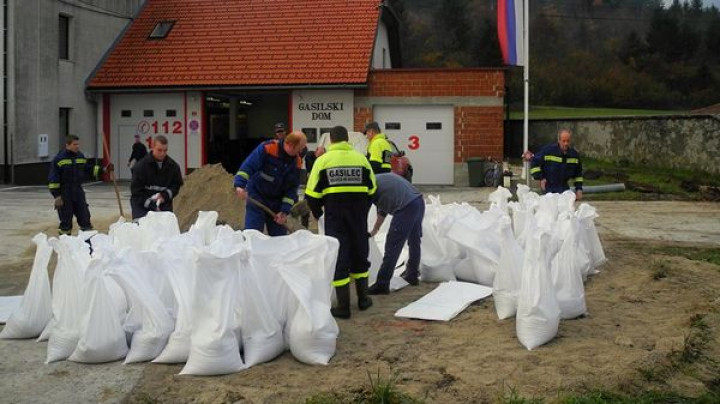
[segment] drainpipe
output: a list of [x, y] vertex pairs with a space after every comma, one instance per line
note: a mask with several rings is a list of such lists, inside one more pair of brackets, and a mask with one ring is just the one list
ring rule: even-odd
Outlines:
[[2, 11], [3, 17], [2, 24], [2, 46], [3, 50], [2, 61], [3, 82], [2, 101], [2, 109], [3, 123], [2, 127], [3, 137], [3, 165], [4, 169], [3, 178], [3, 183], [8, 183], [11, 178], [9, 162], [9, 145], [10, 147], [8, 136], [8, 107], [7, 103], [8, 97], [8, 54], [7, 50], [8, 42], [8, 7], [7, 0], [2, 0]]

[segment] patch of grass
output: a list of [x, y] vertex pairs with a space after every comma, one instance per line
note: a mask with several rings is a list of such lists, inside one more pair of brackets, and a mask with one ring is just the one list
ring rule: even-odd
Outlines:
[[343, 400], [341, 396], [335, 393], [319, 393], [308, 398], [303, 401], [304, 404], [343, 404], [347, 402], [347, 400]]
[[696, 200], [703, 198], [697, 186], [701, 185], [720, 186], [720, 178], [710, 174], [689, 170], [655, 167], [644, 164], [632, 164], [626, 161], [613, 162], [585, 157], [583, 161], [584, 179], [587, 186], [615, 183], [624, 183], [627, 191], [607, 193], [589, 194], [583, 195], [593, 200], [605, 200], [609, 199], [634, 200], [670, 199]]
[[693, 315], [690, 319], [690, 326], [697, 329], [703, 331], [701, 332], [705, 332], [709, 331], [709, 326], [705, 320], [705, 315], [703, 314], [698, 314], [700, 313]]
[[[674, 115], [683, 114], [683, 111], [652, 110], [636, 109], [597, 108], [577, 108], [563, 107], [541, 106], [531, 106], [529, 112], [529, 119], [548, 119], [575, 118], [598, 117], [642, 116], [665, 115]], [[523, 119], [523, 112], [522, 107], [518, 110], [510, 110], [510, 119], [515, 120], [519, 120]]]
[[664, 261], [654, 261], [652, 265], [652, 276], [653, 280], [658, 280], [662, 279], [667, 278], [670, 272], [670, 267], [668, 263]]
[[633, 395], [626, 395], [618, 393], [601, 391], [587, 393], [583, 395], [566, 397], [559, 402], [562, 404], [652, 404], [661, 403], [684, 404], [707, 404], [720, 402], [720, 395], [713, 392], [706, 392], [696, 397], [689, 397], [673, 392], [648, 391]]
[[360, 404], [420, 404], [425, 403], [421, 400], [413, 397], [397, 389], [396, 383], [398, 375], [394, 375], [387, 379], [383, 379], [378, 368], [377, 374], [374, 379], [368, 370], [368, 376], [370, 385], [370, 389], [362, 392], [353, 403]]
[[523, 397], [518, 393], [516, 389], [511, 388], [500, 397], [495, 401], [499, 404], [541, 404], [545, 401], [539, 398], [527, 398]]
[[146, 393], [140, 393], [139, 395], [134, 398], [131, 402], [137, 404], [155, 404], [160, 402]]
[[665, 368], [641, 367], [636, 369], [642, 377], [646, 382], [655, 383], [664, 383], [667, 377], [667, 371]]
[[708, 262], [716, 265], [720, 265], [720, 248], [687, 247], [669, 246], [664, 246], [655, 248], [656, 252], [668, 255], [677, 256], [681, 256], [691, 260], [702, 261]]

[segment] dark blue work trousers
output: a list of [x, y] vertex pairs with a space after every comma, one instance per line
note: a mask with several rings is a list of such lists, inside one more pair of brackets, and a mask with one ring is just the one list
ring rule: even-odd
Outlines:
[[390, 226], [385, 243], [385, 250], [382, 263], [379, 271], [376, 283], [380, 285], [389, 285], [400, 254], [407, 241], [409, 248], [409, 255], [406, 267], [408, 277], [417, 277], [419, 274], [419, 265], [421, 253], [422, 222], [424, 217], [425, 209], [424, 197], [420, 196], [403, 208], [393, 214]]
[[246, 204], [245, 225], [245, 229], [254, 229], [263, 232], [266, 226], [267, 227], [267, 231], [270, 236], [280, 236], [289, 234], [286, 227], [275, 222], [274, 217], [270, 215], [262, 209], [251, 202], [247, 200]]

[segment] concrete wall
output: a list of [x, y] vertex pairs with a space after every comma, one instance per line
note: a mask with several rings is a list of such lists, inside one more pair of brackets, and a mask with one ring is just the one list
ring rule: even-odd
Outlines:
[[660, 167], [678, 168], [702, 170], [711, 173], [720, 174], [720, 116], [699, 115], [694, 116], [645, 117], [625, 118], [554, 120], [537, 120], [530, 123], [530, 140], [531, 150], [535, 150], [543, 144], [554, 142], [559, 128], [567, 127], [573, 131], [573, 142], [581, 155], [613, 161], [626, 160], [634, 163]]
[[[14, 97], [8, 99], [13, 105], [14, 116], [8, 118], [8, 130], [13, 143], [10, 163], [14, 165], [48, 163], [61, 146], [62, 142], [59, 135], [59, 108], [70, 108], [69, 132], [81, 136], [81, 150], [91, 158], [101, 152], [103, 146], [97, 142], [97, 122], [95, 101], [85, 95], [85, 81], [132, 17], [145, 0], [100, 0], [88, 1], [24, 0], [13, 3], [12, 16], [13, 30], [7, 39], [13, 42], [14, 51], [9, 56], [14, 67], [9, 71], [8, 84], [14, 91]], [[58, 56], [59, 15], [70, 17], [69, 38], [69, 60], [60, 60]], [[37, 154], [37, 138], [39, 134], [49, 134], [49, 158], [40, 158]], [[16, 168], [13, 181], [19, 184], [36, 181], [16, 174], [24, 171]]]

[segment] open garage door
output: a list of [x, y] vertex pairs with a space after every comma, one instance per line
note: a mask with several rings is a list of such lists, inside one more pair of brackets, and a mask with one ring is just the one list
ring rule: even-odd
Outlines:
[[454, 181], [454, 166], [453, 161], [454, 139], [454, 111], [452, 105], [383, 105], [374, 107], [373, 114], [374, 118], [380, 125], [381, 129], [400, 149], [405, 151], [414, 169], [413, 183], [426, 184], [453, 185]]

